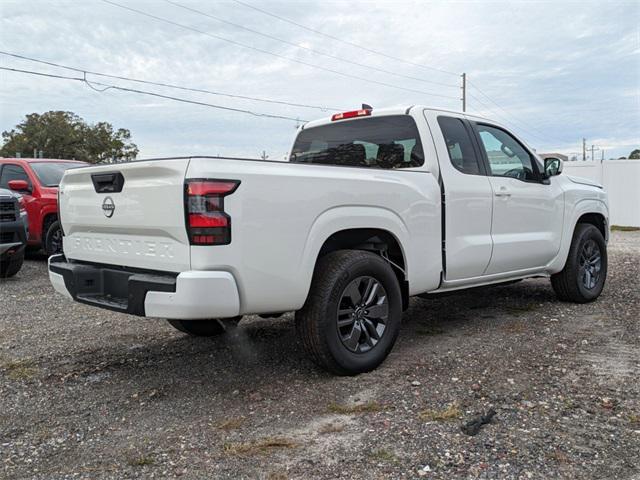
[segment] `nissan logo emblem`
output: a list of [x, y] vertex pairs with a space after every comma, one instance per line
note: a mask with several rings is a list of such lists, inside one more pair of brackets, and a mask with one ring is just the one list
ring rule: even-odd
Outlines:
[[103, 202], [102, 205], [102, 209], [104, 214], [107, 218], [111, 218], [113, 215], [115, 211], [115, 205], [112, 198], [110, 197], [106, 197]]

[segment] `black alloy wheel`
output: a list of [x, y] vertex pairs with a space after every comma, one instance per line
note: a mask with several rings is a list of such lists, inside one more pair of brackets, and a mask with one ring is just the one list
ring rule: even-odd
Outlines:
[[349, 284], [342, 294], [337, 317], [337, 327], [340, 340], [347, 349], [355, 353], [365, 353], [375, 347], [385, 334], [389, 311], [387, 292], [379, 281], [369, 276], [363, 276], [355, 279]]
[[584, 243], [579, 259], [580, 277], [583, 285], [586, 289], [591, 290], [597, 285], [600, 278], [600, 274], [602, 267], [602, 257], [600, 249], [597, 243], [592, 239], [591, 239]]

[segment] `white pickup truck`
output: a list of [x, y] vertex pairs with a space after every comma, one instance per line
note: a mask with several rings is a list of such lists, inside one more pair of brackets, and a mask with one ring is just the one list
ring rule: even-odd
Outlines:
[[514, 281], [532, 277], [549, 277], [557, 296], [563, 301], [586, 302], [596, 299], [603, 288], [607, 271], [608, 205], [604, 189], [590, 181], [561, 175], [562, 162], [556, 158], [542, 161], [524, 143], [498, 123], [470, 115], [418, 106], [347, 112], [304, 124], [298, 131], [288, 162], [199, 157], [169, 158], [69, 170], [60, 185], [60, 215], [64, 236], [64, 254], [49, 258], [50, 280], [57, 291], [78, 302], [136, 315], [165, 318], [178, 330], [194, 335], [215, 335], [225, 331], [220, 319], [252, 314], [271, 316], [295, 310], [297, 331], [310, 356], [321, 366], [337, 374], [356, 374], [374, 369], [385, 359], [398, 336], [402, 314], [410, 297]]

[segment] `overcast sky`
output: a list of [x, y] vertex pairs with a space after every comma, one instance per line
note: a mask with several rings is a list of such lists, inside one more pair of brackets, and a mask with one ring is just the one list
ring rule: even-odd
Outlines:
[[[95, 0], [77, 1], [1, 0], [0, 50], [93, 71], [220, 92], [349, 110], [365, 102], [377, 107], [422, 104], [461, 110], [459, 76], [426, 68], [430, 67], [456, 73], [466, 72], [470, 81], [468, 111], [494, 118], [510, 126], [537, 151], [581, 152], [581, 137], [605, 149], [607, 158], [625, 155], [640, 145], [640, 1], [574, 2], [431, 2], [277, 1], [247, 0], [243, 2], [348, 42], [408, 61], [402, 62], [333, 40], [229, 0], [211, 1], [175, 0], [171, 1], [291, 43], [286, 44], [162, 1], [113, 1], [191, 28], [279, 55], [266, 54]], [[295, 133], [295, 121], [264, 118], [110, 89], [101, 93], [80, 82], [0, 71], [0, 130], [9, 130], [28, 113], [52, 110], [71, 110], [90, 122], [104, 121], [130, 129], [143, 157], [183, 155], [219, 155], [257, 156], [264, 150], [273, 158], [283, 158]], [[257, 102], [138, 84], [88, 75], [88, 79], [202, 102], [307, 120], [329, 115], [330, 111]], [[0, 66], [73, 76], [83, 74], [0, 55]], [[344, 76], [281, 58], [286, 57], [355, 77]], [[327, 53], [321, 55], [295, 45]]]

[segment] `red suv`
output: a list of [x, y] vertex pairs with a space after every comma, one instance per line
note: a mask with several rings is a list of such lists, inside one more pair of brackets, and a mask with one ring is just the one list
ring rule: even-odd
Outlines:
[[42, 247], [48, 256], [62, 251], [62, 233], [58, 219], [58, 207], [57, 200], [58, 186], [66, 169], [82, 167], [89, 164], [80, 161], [30, 158], [0, 158], [0, 188], [9, 189], [22, 194], [29, 221], [27, 245], [38, 248]]

